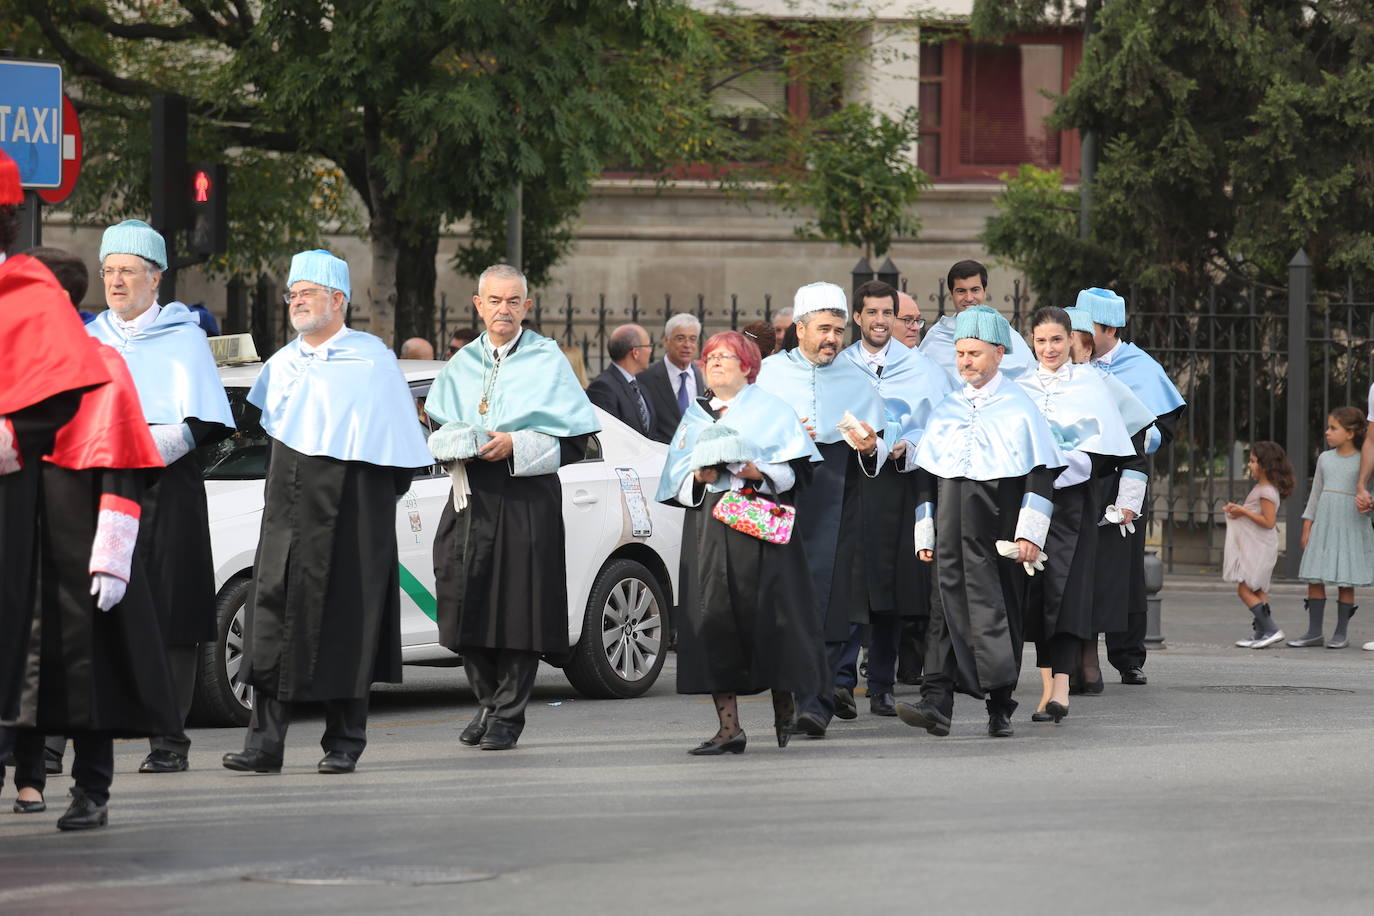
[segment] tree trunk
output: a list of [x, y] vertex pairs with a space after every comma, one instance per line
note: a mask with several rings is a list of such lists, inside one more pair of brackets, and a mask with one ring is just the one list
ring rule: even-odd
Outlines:
[[433, 343], [436, 333], [434, 323], [437, 276], [436, 259], [439, 236], [439, 218], [435, 216], [408, 223], [397, 236], [403, 240], [399, 247], [395, 282], [396, 292], [395, 337], [398, 342], [416, 336]]

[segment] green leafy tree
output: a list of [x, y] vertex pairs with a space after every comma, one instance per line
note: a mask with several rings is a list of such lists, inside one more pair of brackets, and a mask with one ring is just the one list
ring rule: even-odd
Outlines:
[[[985, 237], [991, 252], [1016, 262], [1042, 294], [1085, 283], [1132, 282], [1150, 289], [1172, 284], [1187, 297], [1215, 282], [1283, 284], [1286, 264], [1298, 247], [1305, 247], [1319, 268], [1318, 283], [1334, 285], [1345, 271], [1374, 276], [1374, 32], [1374, 4], [1367, 0], [1166, 0], [1150, 5], [1107, 0], [1092, 11], [1097, 30], [1086, 43], [1083, 62], [1052, 117], [1053, 127], [1096, 130], [1102, 150], [1091, 195], [1091, 239], [1079, 239], [1076, 195], [1055, 191], [1052, 176], [1027, 169], [1011, 180], [1000, 212], [989, 221]], [[996, 3], [979, 0], [972, 20], [986, 38], [1035, 22], [1037, 2]], [[1083, 9], [1060, 2], [1050, 13], [1066, 21], [1080, 21]]]

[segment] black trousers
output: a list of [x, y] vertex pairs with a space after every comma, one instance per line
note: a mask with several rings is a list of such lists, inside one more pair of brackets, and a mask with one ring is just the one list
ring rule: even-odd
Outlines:
[[183, 728], [174, 735], [154, 737], [150, 739], [150, 749], [170, 751], [184, 756], [188, 754], [191, 742], [183, 730], [194, 698], [200, 651], [199, 645], [173, 645], [166, 648], [166, 656], [173, 683], [174, 696], [177, 706], [178, 720]]
[[[368, 707], [368, 697], [324, 700], [326, 727], [320, 743], [325, 753], [342, 752], [358, 758], [366, 746], [366, 726]], [[256, 690], [254, 697], [254, 706], [245, 743], [245, 750], [259, 750], [276, 757], [283, 756], [286, 735], [292, 716], [292, 703], [284, 702]]]
[[906, 621], [897, 614], [882, 614], [870, 612], [868, 665], [867, 672], [867, 689], [869, 697], [884, 693], [893, 693], [896, 680], [899, 649]]
[[1107, 633], [1105, 639], [1109, 663], [1123, 674], [1131, 668], [1143, 667], [1146, 661], [1145, 635], [1147, 631], [1146, 616], [1144, 612], [1137, 613], [1133, 611], [1127, 615], [1127, 630], [1119, 633]]
[[836, 688], [843, 687], [851, 690], [857, 685], [857, 663], [862, 641], [863, 627], [858, 624], [851, 624], [848, 639], [841, 642], [826, 642], [827, 665], [830, 675], [830, 687], [819, 695], [800, 699], [800, 711], [817, 715], [827, 726], [833, 717], [835, 708], [834, 695]]
[[[46, 769], [44, 757], [44, 736], [31, 730], [3, 729], [12, 733], [8, 741], [13, 753], [14, 763], [14, 774], [13, 778], [16, 789], [31, 788], [43, 793], [46, 785]], [[0, 758], [0, 787], [3, 787], [5, 772], [5, 761], [9, 754], [2, 754]]]
[[480, 707], [487, 711], [489, 721], [499, 722], [511, 728], [517, 738], [522, 731], [525, 723], [525, 712], [534, 687], [541, 654], [532, 651], [478, 647], [460, 647], [466, 674]]
[[1081, 663], [1083, 640], [1068, 633], [1056, 633], [1048, 640], [1036, 640], [1037, 668], [1050, 668], [1052, 673], [1072, 675]]
[[929, 620], [928, 616], [903, 619], [903, 628], [899, 645], [898, 668], [898, 677], [905, 681], [920, 676], [924, 669], [924, 659], [926, 651], [926, 636]]
[[[954, 650], [946, 638], [943, 650], [937, 641], [929, 644], [925, 661], [925, 673], [921, 688], [922, 700], [936, 706], [946, 717], [952, 718], [956, 679], [958, 667]], [[985, 704], [989, 714], [999, 711], [1010, 717], [1019, 704], [1011, 698], [1015, 688], [1015, 684], [988, 690]]]

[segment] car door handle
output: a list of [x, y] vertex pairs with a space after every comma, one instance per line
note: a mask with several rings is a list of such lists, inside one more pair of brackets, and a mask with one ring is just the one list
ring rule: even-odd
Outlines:
[[580, 506], [594, 504], [598, 502], [599, 498], [595, 495], [586, 491], [579, 491], [572, 497], [572, 504]]

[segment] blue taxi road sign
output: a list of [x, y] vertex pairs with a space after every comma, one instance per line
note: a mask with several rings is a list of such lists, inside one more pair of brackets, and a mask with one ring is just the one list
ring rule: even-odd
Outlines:
[[22, 186], [30, 188], [50, 188], [60, 186], [62, 181], [62, 72], [60, 64], [36, 61], [0, 59], [0, 147], [18, 163]]

